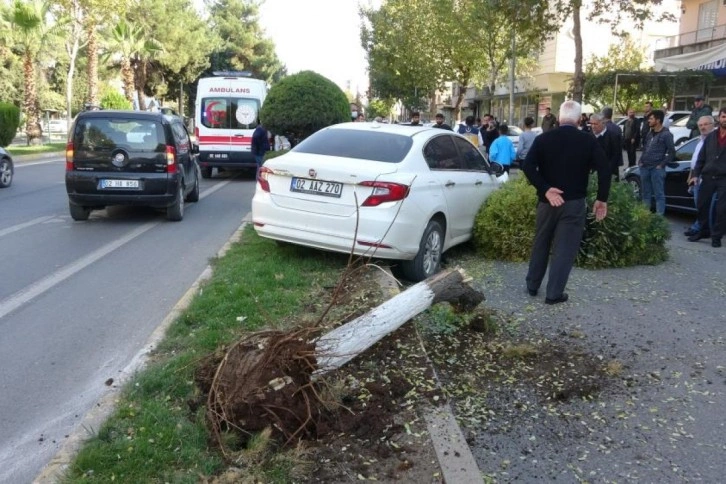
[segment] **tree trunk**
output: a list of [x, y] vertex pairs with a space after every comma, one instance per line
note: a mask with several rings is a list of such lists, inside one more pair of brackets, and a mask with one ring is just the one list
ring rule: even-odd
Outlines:
[[143, 111], [147, 110], [144, 90], [146, 85], [147, 75], [147, 62], [143, 59], [137, 58], [134, 64], [134, 81], [138, 99], [138, 108]]
[[66, 48], [69, 59], [69, 63], [66, 82], [66, 120], [68, 129], [70, 129], [72, 122], [72, 117], [73, 82], [75, 71], [75, 65], [80, 47], [80, 40], [83, 29], [81, 21], [81, 8], [77, 0], [71, 2], [71, 23], [70, 37], [66, 43]]
[[96, 30], [96, 23], [89, 16], [87, 23], [87, 37], [88, 41], [87, 45], [88, 65], [88, 87], [89, 89], [87, 102], [92, 105], [97, 106], [99, 101], [98, 96], [98, 46]]
[[121, 61], [121, 75], [123, 84], [124, 92], [126, 99], [134, 106], [134, 94], [135, 90], [134, 81], [134, 72], [131, 66], [130, 60], [124, 56]]
[[396, 330], [412, 318], [436, 303], [446, 301], [454, 305], [461, 311], [471, 311], [484, 299], [483, 295], [470, 287], [467, 279], [461, 270], [450, 270], [438, 274], [407, 289], [360, 317], [333, 330], [319, 338], [316, 343], [316, 357], [319, 368], [318, 373], [323, 373], [340, 367], [360, 354], [387, 335]]
[[30, 53], [26, 52], [23, 57], [23, 68], [25, 85], [25, 89], [23, 107], [26, 117], [26, 129], [27, 145], [36, 145], [42, 143], [42, 130], [39, 121], [39, 114], [37, 102], [37, 95], [35, 74], [34, 59]]
[[572, 4], [573, 8], [572, 14], [573, 16], [573, 34], [575, 45], [575, 56], [574, 60], [575, 64], [574, 68], [573, 85], [573, 100], [582, 104], [583, 96], [584, 79], [583, 72], [583, 62], [581, 24], [581, 0], [574, 0]]

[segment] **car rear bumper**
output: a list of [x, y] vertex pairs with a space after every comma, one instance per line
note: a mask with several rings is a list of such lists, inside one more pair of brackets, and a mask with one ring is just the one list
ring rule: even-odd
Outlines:
[[[351, 253], [385, 259], [396, 259], [409, 260], [414, 258], [418, 252], [422, 229], [419, 219], [408, 218], [405, 210], [390, 209], [389, 216], [385, 213], [388, 209], [382, 207], [362, 208], [356, 220], [356, 216], [336, 216], [292, 210], [277, 206], [272, 203], [268, 194], [257, 191], [252, 202], [253, 227], [260, 236], [272, 239], [320, 249], [343, 253]], [[371, 246], [382, 240], [383, 246]], [[395, 216], [395, 223], [389, 223]]]
[[[146, 206], [158, 208], [165, 208], [173, 204], [176, 200], [180, 178], [178, 174], [170, 175], [149, 173], [142, 176], [130, 176], [119, 173], [99, 172], [74, 172], [66, 172], [66, 188], [70, 203], [89, 207], [96, 206], [121, 205]], [[99, 184], [102, 179], [139, 180], [139, 189], [100, 189]]]

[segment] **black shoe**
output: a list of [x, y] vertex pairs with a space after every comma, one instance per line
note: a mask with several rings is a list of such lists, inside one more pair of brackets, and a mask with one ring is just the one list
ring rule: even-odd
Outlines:
[[684, 231], [684, 235], [688, 237], [698, 234], [699, 231], [691, 228], [687, 229], [689, 230]]
[[566, 293], [562, 293], [562, 295], [557, 298], [552, 299], [548, 298], [545, 299], [545, 304], [552, 305], [565, 302], [568, 300], [568, 294]]
[[715, 248], [718, 248], [722, 246], [722, 243], [720, 238], [713, 238], [712, 241], [711, 246]]
[[696, 242], [702, 239], [707, 238], [711, 235], [707, 232], [699, 231], [699, 232], [689, 237], [688, 236], [688, 241], [692, 242]]
[[535, 297], [533, 296], [537, 296], [538, 292], [538, 290], [534, 289], [527, 289], [529, 295]]

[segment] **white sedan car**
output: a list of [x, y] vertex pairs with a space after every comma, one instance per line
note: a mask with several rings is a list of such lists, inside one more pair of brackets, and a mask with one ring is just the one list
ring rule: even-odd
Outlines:
[[262, 237], [326, 250], [401, 261], [398, 268], [406, 279], [420, 281], [438, 272], [443, 252], [471, 238], [474, 219], [483, 201], [509, 177], [498, 164], [490, 165], [473, 145], [462, 136], [447, 130], [376, 123], [344, 123], [320, 130], [283, 155], [269, 160], [258, 170], [256, 191], [252, 203], [252, 214], [255, 231]]

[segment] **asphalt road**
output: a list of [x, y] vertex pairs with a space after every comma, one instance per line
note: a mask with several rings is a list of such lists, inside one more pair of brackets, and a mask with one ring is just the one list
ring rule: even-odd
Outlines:
[[30, 483], [91, 406], [105, 393], [107, 380], [117, 377], [146, 343], [150, 335], [238, 227], [249, 210], [255, 182], [249, 175], [202, 180], [200, 202], [186, 205], [185, 219], [178, 223], [166, 221], [164, 214], [150, 209], [117, 207], [93, 213], [87, 222], [74, 222], [69, 216], [64, 183], [64, 161], [59, 158], [47, 161], [18, 163], [12, 187], [0, 190], [0, 251], [3, 263], [0, 278], [0, 451], [0, 483]]

